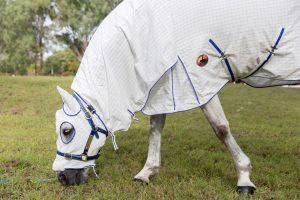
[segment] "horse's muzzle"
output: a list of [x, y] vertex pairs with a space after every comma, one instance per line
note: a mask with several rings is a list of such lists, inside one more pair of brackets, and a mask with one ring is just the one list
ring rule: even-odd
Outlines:
[[59, 182], [64, 185], [66, 186], [75, 185], [79, 185], [85, 183], [87, 183], [88, 179], [88, 177], [87, 173], [85, 169], [67, 169], [64, 171], [62, 171], [57, 174]]

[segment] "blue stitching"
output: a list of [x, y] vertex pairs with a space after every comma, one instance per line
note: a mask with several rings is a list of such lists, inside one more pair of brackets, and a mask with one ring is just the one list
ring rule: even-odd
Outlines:
[[173, 72], [174, 68], [176, 65], [172, 67], [171, 70], [172, 85], [172, 97], [173, 99], [174, 111], [176, 110], [176, 105], [174, 91], [174, 81]]
[[190, 78], [190, 77], [184, 64], [179, 55], [178, 57], [183, 66], [185, 72], [191, 85], [193, 90], [198, 103], [200, 104], [200, 102], [197, 94], [194, 86], [191, 79]]
[[[69, 122], [65, 122], [67, 121], [63, 122], [60, 126], [60, 136], [61, 140], [64, 144], [68, 144], [72, 142], [76, 134], [76, 130], [73, 124]], [[67, 123], [71, 125], [73, 127], [74, 131], [73, 137], [71, 138], [69, 142], [65, 142], [62, 137], [62, 125], [64, 124]]]

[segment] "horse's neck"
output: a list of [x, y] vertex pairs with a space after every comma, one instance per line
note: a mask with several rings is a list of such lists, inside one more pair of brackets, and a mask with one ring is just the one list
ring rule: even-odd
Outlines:
[[131, 110], [128, 102], [130, 101], [129, 96], [124, 95], [120, 96], [119, 92], [115, 92], [119, 88], [112, 88], [107, 84], [101, 85], [101, 86], [92, 80], [81, 80], [76, 75], [72, 84], [72, 89], [86, 100], [87, 103], [91, 104], [99, 115], [100, 115], [108, 129], [113, 132], [119, 130], [126, 130], [129, 128], [131, 121], [131, 115], [130, 111], [134, 111], [136, 110]]

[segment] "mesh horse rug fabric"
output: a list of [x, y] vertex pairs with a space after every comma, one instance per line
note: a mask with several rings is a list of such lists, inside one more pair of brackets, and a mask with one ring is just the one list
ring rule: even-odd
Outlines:
[[230, 81], [242, 81], [254, 87], [264, 87], [289, 84], [300, 84], [300, 0], [279, 0], [275, 1], [267, 0], [229, 0], [225, 1], [209, 0], [125, 0], [102, 22], [92, 38], [84, 56], [80, 67], [72, 85], [72, 89], [91, 101], [91, 102], [103, 116], [105, 122], [110, 131], [127, 130], [130, 126], [132, 114], [141, 111], [148, 115], [164, 113], [171, 113], [191, 109], [203, 105], [219, 92], [222, 87]]

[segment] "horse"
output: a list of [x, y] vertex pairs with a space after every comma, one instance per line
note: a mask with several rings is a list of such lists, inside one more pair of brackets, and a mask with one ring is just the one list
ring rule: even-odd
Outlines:
[[237, 190], [240, 194], [254, 194], [256, 187], [250, 179], [251, 161], [238, 145], [231, 133], [228, 121], [225, 115], [217, 94], [228, 82], [243, 82], [253, 87], [264, 87], [300, 84], [300, 61], [299, 57], [300, 47], [300, 2], [296, 0], [290, 1], [288, 5], [284, 0], [275, 1], [247, 0], [243, 1], [231, 0], [225, 2], [202, 0], [178, 1], [158, 0], [125, 0], [110, 13], [101, 23], [95, 32], [87, 48], [71, 87], [73, 95], [58, 86], [57, 89], [63, 101], [62, 108], [56, 112], [56, 131], [58, 135], [56, 158], [53, 164], [53, 170], [57, 172], [59, 181], [66, 185], [73, 185], [87, 182], [87, 169], [95, 166], [96, 161], [108, 135], [112, 136], [114, 146], [117, 150], [115, 139], [115, 131], [128, 131], [132, 120], [139, 111], [150, 116], [150, 131], [148, 155], [145, 165], [133, 179], [148, 183], [151, 177], [158, 173], [161, 163], [161, 137], [167, 114], [188, 110], [200, 107], [217, 136], [225, 145], [231, 154], [234, 161], [238, 177]]

